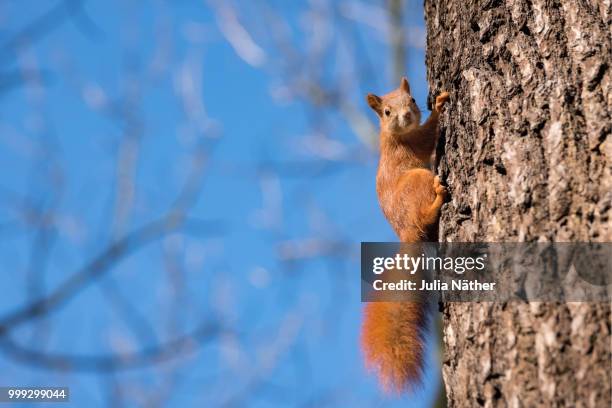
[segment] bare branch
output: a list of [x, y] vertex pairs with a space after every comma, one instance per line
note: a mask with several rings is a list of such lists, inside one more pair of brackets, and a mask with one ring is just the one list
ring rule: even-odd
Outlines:
[[139, 351], [132, 353], [113, 353], [98, 355], [76, 355], [37, 351], [23, 347], [12, 340], [11, 336], [7, 334], [0, 338], [0, 347], [6, 356], [18, 362], [44, 369], [67, 371], [102, 372], [109, 372], [132, 369], [144, 368], [167, 361], [194, 351], [200, 344], [213, 339], [220, 334], [228, 331], [215, 322], [204, 322], [192, 332], [164, 343], [146, 347]]

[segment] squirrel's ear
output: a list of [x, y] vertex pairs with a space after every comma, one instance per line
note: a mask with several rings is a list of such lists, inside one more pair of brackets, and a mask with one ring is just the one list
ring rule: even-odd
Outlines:
[[368, 94], [366, 99], [367, 99], [368, 104], [380, 117], [382, 114], [382, 99], [378, 96], [374, 94], [370, 93], [371, 94]]
[[407, 93], [411, 94], [410, 93], [410, 87], [408, 81], [406, 77], [402, 77], [400, 85], [400, 89], [401, 89]]

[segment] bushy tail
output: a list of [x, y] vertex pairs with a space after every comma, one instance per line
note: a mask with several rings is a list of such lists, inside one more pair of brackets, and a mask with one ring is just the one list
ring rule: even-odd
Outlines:
[[428, 321], [427, 302], [372, 302], [365, 305], [361, 341], [367, 368], [377, 372], [384, 389], [388, 392], [400, 393], [409, 389], [421, 382], [424, 361], [424, 334]]

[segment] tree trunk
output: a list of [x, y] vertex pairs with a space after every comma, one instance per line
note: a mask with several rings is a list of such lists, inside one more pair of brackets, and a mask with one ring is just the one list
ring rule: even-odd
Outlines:
[[[448, 186], [452, 200], [444, 206], [440, 226], [440, 240], [457, 242], [580, 241], [612, 242], [610, 214], [612, 201], [611, 74], [611, 16], [609, 0], [518, 0], [505, 2], [497, 0], [426, 0], [428, 80], [433, 97], [442, 90], [450, 91], [451, 101], [442, 120], [438, 170]], [[511, 303], [453, 303], [444, 306], [444, 339], [446, 350], [443, 372], [450, 407], [491, 406], [531, 407], [536, 406], [611, 407], [611, 346], [610, 303]]]

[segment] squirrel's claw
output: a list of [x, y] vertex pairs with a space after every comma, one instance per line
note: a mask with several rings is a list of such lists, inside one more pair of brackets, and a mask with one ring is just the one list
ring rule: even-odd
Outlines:
[[444, 104], [449, 101], [449, 97], [450, 97], [448, 92], [442, 92], [436, 97], [435, 106], [435, 111], [439, 113], [443, 111]]

